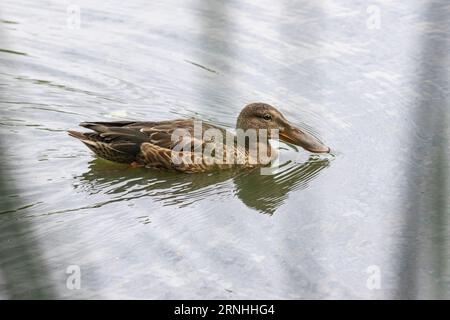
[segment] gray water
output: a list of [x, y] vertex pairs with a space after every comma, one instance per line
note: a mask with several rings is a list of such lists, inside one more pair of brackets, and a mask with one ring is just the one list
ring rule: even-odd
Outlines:
[[[0, 6], [0, 129], [1, 136], [0, 297], [195, 299], [320, 298], [450, 298], [449, 154], [450, 1], [374, 1], [372, 8], [366, 1], [237, 1], [64, 1], [5, 0]], [[290, 121], [319, 137], [334, 150], [331, 155], [318, 156], [282, 143], [281, 166], [274, 175], [262, 176], [258, 171], [185, 174], [131, 168], [97, 159], [86, 147], [65, 133], [84, 120], [161, 120], [192, 116], [232, 129], [239, 111], [246, 103], [261, 101], [276, 105]], [[80, 290], [66, 285], [73, 265], [80, 267]]]

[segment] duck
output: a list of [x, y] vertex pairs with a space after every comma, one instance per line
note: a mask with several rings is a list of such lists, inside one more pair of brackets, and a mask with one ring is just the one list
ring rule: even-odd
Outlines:
[[239, 114], [236, 123], [236, 133], [232, 133], [224, 128], [192, 118], [161, 121], [123, 121], [101, 122], [83, 122], [78, 125], [92, 131], [84, 132], [68, 130], [68, 134], [82, 142], [99, 157], [117, 163], [127, 164], [134, 168], [142, 167], [191, 173], [237, 168], [252, 168], [262, 166], [266, 166], [277, 157], [277, 150], [270, 144], [269, 140], [277, 139], [300, 147], [312, 153], [329, 153], [330, 149], [317, 138], [309, 133], [291, 124], [279, 110], [267, 103], [257, 102], [246, 105]]

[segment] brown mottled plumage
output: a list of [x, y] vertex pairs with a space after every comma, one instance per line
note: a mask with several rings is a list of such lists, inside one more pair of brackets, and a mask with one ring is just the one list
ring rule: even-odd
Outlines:
[[[81, 141], [100, 157], [111, 161], [149, 167], [149, 168], [170, 169], [186, 172], [201, 172], [216, 169], [223, 169], [235, 167], [255, 167], [249, 160], [250, 155], [247, 149], [239, 148], [236, 143], [236, 137], [233, 137], [235, 143], [227, 148], [224, 144], [223, 153], [225, 158], [227, 155], [245, 158], [242, 164], [231, 163], [217, 164], [206, 157], [199, 163], [193, 160], [201, 155], [206, 143], [212, 141], [196, 140], [194, 129], [195, 119], [178, 119], [169, 121], [151, 122], [117, 121], [111, 122], [84, 122], [79, 125], [94, 132], [86, 132], [68, 131], [69, 135]], [[278, 129], [280, 133], [280, 139], [300, 146], [312, 152], [329, 152], [329, 148], [325, 147], [321, 142], [312, 136], [292, 126], [276, 108], [264, 103], [254, 103], [246, 106], [241, 112], [238, 118], [236, 127], [243, 130], [254, 129]], [[189, 145], [189, 150], [185, 149], [182, 153], [173, 150], [180, 141], [172, 141], [173, 133], [179, 129], [188, 132], [191, 138], [182, 142]], [[202, 123], [202, 138], [207, 129], [217, 129], [224, 137], [228, 134], [226, 130], [206, 123]], [[176, 163], [171, 159], [174, 151], [181, 156], [192, 159], [191, 163], [184, 162]], [[269, 156], [274, 154], [268, 149]]]

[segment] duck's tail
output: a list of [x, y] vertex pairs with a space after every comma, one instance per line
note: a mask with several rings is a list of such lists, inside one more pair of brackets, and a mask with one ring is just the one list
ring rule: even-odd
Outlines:
[[141, 136], [141, 133], [134, 130], [122, 128], [109, 127], [102, 125], [98, 125], [94, 123], [82, 123], [81, 125], [95, 131], [96, 132], [81, 132], [69, 130], [68, 132], [69, 136], [76, 138], [82, 142], [97, 155], [102, 158], [115, 162], [124, 163], [131, 163], [135, 161], [137, 155], [140, 151], [140, 147], [143, 142], [145, 142]]

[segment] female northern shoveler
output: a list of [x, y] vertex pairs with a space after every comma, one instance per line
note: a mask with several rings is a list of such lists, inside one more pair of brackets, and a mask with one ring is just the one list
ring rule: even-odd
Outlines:
[[[195, 129], [200, 123], [195, 119], [182, 119], [154, 122], [117, 121], [111, 122], [84, 122], [79, 125], [94, 131], [86, 133], [69, 131], [69, 135], [80, 140], [99, 156], [111, 161], [152, 168], [171, 169], [186, 172], [202, 172], [210, 170], [238, 167], [253, 167], [268, 164], [252, 152], [254, 145], [258, 151], [264, 144], [269, 158], [273, 159], [276, 155], [268, 140], [276, 137], [271, 132], [278, 132], [280, 140], [300, 146], [309, 151], [316, 153], [327, 153], [331, 150], [313, 136], [291, 125], [279, 111], [268, 104], [262, 103], [253, 103], [244, 107], [237, 120], [236, 128], [237, 132], [231, 140], [231, 144], [224, 143], [216, 144], [212, 151], [205, 155], [205, 149], [212, 147], [207, 144], [217, 143], [217, 133], [223, 137], [229, 137], [230, 133], [224, 129], [210, 124], [201, 124], [201, 129]], [[258, 138], [257, 142], [252, 144], [247, 133], [252, 130]], [[241, 148], [238, 141], [244, 141]], [[240, 135], [244, 135], [244, 140], [240, 140]], [[268, 135], [259, 135], [268, 131]], [[219, 159], [218, 154], [223, 161], [214, 161]], [[242, 161], [224, 161], [231, 159]]]

